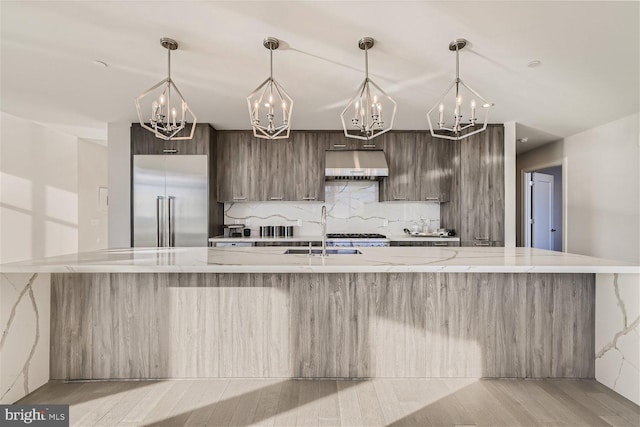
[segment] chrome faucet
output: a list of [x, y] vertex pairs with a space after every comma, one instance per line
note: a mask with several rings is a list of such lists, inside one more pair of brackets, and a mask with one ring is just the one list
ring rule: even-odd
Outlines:
[[327, 223], [327, 219], [326, 214], [327, 216], [326, 206], [323, 205], [322, 208], [321, 216], [322, 234], [322, 251], [321, 256], [324, 256], [323, 257], [327, 255], [326, 250], [327, 233], [326, 229]]

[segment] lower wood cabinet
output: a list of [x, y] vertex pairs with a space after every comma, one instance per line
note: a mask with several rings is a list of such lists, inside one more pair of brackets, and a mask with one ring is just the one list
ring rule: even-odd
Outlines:
[[396, 247], [456, 247], [460, 246], [460, 242], [456, 241], [391, 241], [389, 246]]

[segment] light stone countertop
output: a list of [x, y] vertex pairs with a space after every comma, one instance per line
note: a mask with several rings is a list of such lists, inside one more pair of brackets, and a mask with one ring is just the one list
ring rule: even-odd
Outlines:
[[[208, 241], [213, 243], [218, 242], [258, 242], [262, 243], [273, 242], [308, 242], [306, 241], [319, 242], [322, 240], [322, 236], [318, 235], [313, 235], [309, 236], [277, 237], [262, 237], [258, 236], [244, 237], [225, 237], [219, 236], [207, 239]], [[452, 241], [456, 242], [460, 241], [460, 237], [456, 237], [414, 236], [404, 235], [387, 235], [387, 239], [390, 241], [422, 241], [426, 242], [431, 241]]]
[[309, 273], [380, 272], [425, 272], [570, 273], [640, 273], [640, 267], [623, 262], [529, 248], [475, 247], [392, 247], [360, 248], [362, 255], [330, 255], [326, 257], [302, 255], [284, 255], [285, 247], [234, 247], [212, 248], [199, 247], [195, 248], [137, 248], [115, 249], [67, 255], [23, 262], [0, 265], [0, 273], [50, 272], [125, 273], [193, 272], [226, 273]]

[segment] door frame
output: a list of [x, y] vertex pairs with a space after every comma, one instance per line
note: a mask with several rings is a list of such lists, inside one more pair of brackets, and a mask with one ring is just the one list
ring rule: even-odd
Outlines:
[[[535, 179], [534, 174], [549, 176], [550, 177], [551, 189], [549, 204], [550, 209], [546, 212], [550, 219], [549, 224], [551, 229], [555, 228], [554, 219], [555, 214], [554, 197], [554, 190], [555, 184], [553, 175], [545, 174], [538, 171], [526, 172], [525, 175], [527, 182], [531, 182]], [[525, 185], [526, 190], [525, 201], [525, 217], [527, 220], [532, 219], [535, 214], [535, 203], [533, 203], [534, 193], [535, 186], [531, 185]], [[535, 233], [536, 223], [532, 223], [525, 224], [525, 231], [524, 242], [526, 247], [533, 247], [533, 239], [537, 234]], [[551, 241], [555, 240], [553, 234], [549, 234]], [[555, 244], [551, 243], [552, 250], [556, 251]]]
[[562, 252], [567, 252], [568, 220], [568, 211], [567, 207], [568, 201], [568, 160], [566, 156], [561, 159], [542, 163], [526, 167], [520, 170], [521, 184], [521, 198], [520, 202], [521, 208], [521, 235], [523, 239], [523, 245], [531, 248], [530, 227], [527, 238], [527, 227], [528, 219], [527, 214], [530, 214], [530, 204], [526, 197], [528, 193], [528, 187], [527, 174], [543, 169], [559, 166], [562, 172]]

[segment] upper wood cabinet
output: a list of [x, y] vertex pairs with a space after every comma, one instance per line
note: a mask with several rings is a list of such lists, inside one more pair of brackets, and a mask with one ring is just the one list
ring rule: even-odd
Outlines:
[[331, 136], [329, 133], [307, 132], [296, 132], [292, 134], [292, 149], [293, 155], [287, 169], [291, 169], [293, 173], [288, 185], [290, 192], [290, 200], [301, 201], [324, 201], [325, 197], [325, 150], [331, 143]]
[[[168, 155], [173, 154], [191, 155], [202, 154], [209, 154], [210, 148], [210, 139], [215, 130], [207, 123], [197, 123], [193, 139], [187, 140], [171, 140], [167, 141], [156, 137], [153, 133], [144, 128], [138, 123], [133, 123], [131, 127], [131, 155], [150, 154], [164, 154]], [[190, 125], [178, 135], [188, 134], [191, 129]]]
[[489, 126], [486, 131], [460, 141], [460, 166], [459, 193], [460, 219], [459, 234], [463, 245], [490, 246], [500, 246], [504, 245], [504, 134], [504, 126]]
[[429, 134], [423, 133], [418, 133], [416, 147], [417, 169], [417, 182], [418, 188], [417, 201], [448, 202], [450, 198], [453, 169], [454, 148], [455, 142], [447, 140], [434, 138]]
[[389, 177], [383, 179], [380, 185], [380, 201], [418, 201], [447, 202], [450, 198], [453, 169], [453, 142], [432, 138], [427, 132], [391, 132], [376, 139], [382, 139], [385, 153], [389, 164]]
[[292, 132], [290, 139], [274, 140], [256, 139], [250, 132], [232, 131], [221, 131], [217, 133], [220, 152], [218, 162], [218, 199], [225, 202], [245, 201], [324, 201], [324, 152], [329, 140], [328, 134], [321, 132]]
[[218, 160], [217, 164], [218, 190], [218, 200], [224, 202], [261, 200], [264, 195], [258, 160], [260, 159], [260, 146], [250, 132], [230, 131], [218, 132]]
[[416, 132], [393, 132], [382, 135], [375, 139], [382, 139], [385, 153], [387, 157], [389, 169], [389, 177], [383, 178], [380, 184], [380, 201], [413, 201], [417, 200], [419, 195], [418, 188], [418, 176], [417, 172], [418, 162], [416, 158], [417, 145]]

